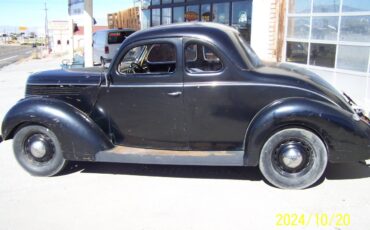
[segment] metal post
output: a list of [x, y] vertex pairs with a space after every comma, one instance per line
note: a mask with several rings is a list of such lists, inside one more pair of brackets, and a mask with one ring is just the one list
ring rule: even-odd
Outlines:
[[68, 33], [69, 41], [68, 54], [68, 58], [71, 62], [71, 63], [73, 62], [74, 54], [74, 23], [72, 18], [70, 15], [68, 22], [68, 27], [69, 31]]
[[93, 0], [85, 0], [84, 3], [84, 16], [83, 14], [84, 20], [84, 61], [85, 67], [92, 67], [93, 65], [93, 56], [92, 41], [93, 13]]

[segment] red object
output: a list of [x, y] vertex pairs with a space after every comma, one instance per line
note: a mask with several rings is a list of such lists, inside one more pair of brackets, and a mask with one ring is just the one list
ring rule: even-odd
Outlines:
[[107, 46], [105, 46], [105, 54], [109, 54], [109, 47]]
[[[84, 27], [82, 26], [78, 26], [77, 30], [78, 28], [78, 30], [74, 32], [74, 35], [84, 35]], [[93, 26], [93, 33], [100, 30], [105, 30], [109, 28], [106, 26]]]

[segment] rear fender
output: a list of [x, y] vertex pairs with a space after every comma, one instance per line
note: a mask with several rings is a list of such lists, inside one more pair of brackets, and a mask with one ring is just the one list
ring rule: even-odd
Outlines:
[[267, 106], [255, 116], [248, 128], [245, 141], [245, 152], [244, 165], [254, 166], [258, 165], [260, 152], [266, 140], [276, 132], [289, 127], [300, 127], [312, 131], [322, 139], [328, 150], [328, 157], [330, 162], [339, 162], [356, 161], [370, 158], [370, 126], [362, 121], [356, 121], [353, 114], [337, 106], [323, 102], [304, 98], [287, 98], [275, 102]]
[[13, 138], [19, 128], [31, 124], [35, 124], [43, 126], [53, 131], [61, 143], [64, 157], [69, 160], [94, 160], [94, 157], [97, 152], [113, 148], [113, 144], [111, 142], [98, 126], [84, 113], [78, 109], [60, 100], [42, 97], [29, 97], [18, 102], [7, 114], [4, 119], [2, 126], [2, 132], [4, 140]]

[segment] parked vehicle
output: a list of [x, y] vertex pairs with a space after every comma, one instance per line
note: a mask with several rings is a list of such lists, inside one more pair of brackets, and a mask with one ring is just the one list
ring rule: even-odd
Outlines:
[[7, 113], [2, 126], [3, 140], [14, 139], [14, 155], [22, 167], [34, 176], [51, 176], [60, 172], [68, 160], [79, 161], [116, 162], [154, 164], [234, 166], [258, 166], [268, 181], [279, 188], [298, 189], [309, 187], [321, 178], [328, 162], [360, 161], [370, 158], [370, 124], [363, 114], [355, 112], [346, 98], [320, 77], [306, 70], [282, 64], [272, 66], [264, 65], [236, 30], [219, 24], [189, 23], [161, 26], [138, 32], [126, 38], [108, 69], [94, 68], [46, 71], [31, 75], [27, 82], [26, 97], [20, 101]]
[[136, 31], [129, 29], [111, 29], [109, 30], [103, 30], [95, 32], [93, 36], [93, 60], [95, 64], [99, 64], [103, 66], [107, 63], [110, 63], [112, 59], [117, 52], [120, 46], [125, 39], [130, 35]]

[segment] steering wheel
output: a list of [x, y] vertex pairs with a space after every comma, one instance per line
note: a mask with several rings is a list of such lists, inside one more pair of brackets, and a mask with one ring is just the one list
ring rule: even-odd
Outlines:
[[134, 73], [143, 73], [144, 71], [144, 70], [138, 63], [132, 62], [130, 65], [130, 67]]

